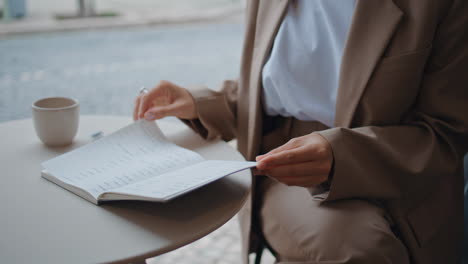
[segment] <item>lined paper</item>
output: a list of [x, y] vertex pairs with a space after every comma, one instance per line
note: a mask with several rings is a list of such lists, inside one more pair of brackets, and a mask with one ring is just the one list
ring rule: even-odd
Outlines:
[[45, 162], [41, 164], [50, 174], [66, 183], [77, 186], [89, 192], [96, 198], [102, 193], [137, 182], [200, 162], [204, 160], [199, 154], [171, 143], [166, 139], [156, 123], [143, 120], [139, 120], [101, 139]]
[[257, 162], [233, 161], [211, 160], [207, 160], [183, 168], [152, 177], [142, 181], [113, 190], [112, 192], [116, 193], [140, 196], [157, 199], [166, 200], [170, 199], [173, 197], [187, 192], [226, 176], [242, 170], [256, 166]]

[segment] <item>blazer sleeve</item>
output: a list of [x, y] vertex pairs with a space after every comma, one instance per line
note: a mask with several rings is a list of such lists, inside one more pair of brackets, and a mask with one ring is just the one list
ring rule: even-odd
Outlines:
[[190, 120], [181, 120], [206, 139], [213, 139], [219, 137], [226, 141], [228, 141], [236, 137], [236, 115], [237, 101], [238, 81], [228, 80], [223, 82], [222, 88], [220, 92], [218, 92], [211, 90], [206, 87], [198, 87], [195, 89], [191, 89], [190, 92], [195, 101], [196, 109], [198, 115], [198, 119]]
[[370, 126], [351, 128], [336, 127], [319, 133], [328, 140], [333, 150], [334, 164], [329, 195], [324, 201], [358, 197], [377, 199], [409, 199], [417, 197], [425, 197], [441, 183], [445, 177], [458, 176], [462, 160], [468, 148], [468, 33], [468, 5], [463, 1], [454, 1], [452, 7], [439, 26], [434, 39], [432, 53], [426, 66], [419, 94], [413, 109], [397, 126]]

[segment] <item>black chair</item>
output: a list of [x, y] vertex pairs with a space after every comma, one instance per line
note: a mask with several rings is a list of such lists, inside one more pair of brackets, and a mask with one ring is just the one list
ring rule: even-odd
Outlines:
[[464, 160], [464, 176], [465, 180], [464, 191], [464, 240], [463, 251], [464, 249], [463, 256], [463, 264], [468, 264], [468, 154], [466, 154]]

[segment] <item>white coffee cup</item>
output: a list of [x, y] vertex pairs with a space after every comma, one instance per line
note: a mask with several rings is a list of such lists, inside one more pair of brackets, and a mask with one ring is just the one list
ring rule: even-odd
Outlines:
[[33, 103], [32, 108], [34, 125], [36, 133], [43, 143], [49, 146], [65, 146], [71, 144], [78, 131], [79, 119], [79, 102], [74, 99], [63, 97], [50, 97], [41, 99]]

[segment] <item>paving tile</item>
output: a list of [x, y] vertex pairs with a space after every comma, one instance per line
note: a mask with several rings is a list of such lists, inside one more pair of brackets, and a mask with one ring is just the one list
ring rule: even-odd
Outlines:
[[[181, 248], [165, 254], [161, 256], [149, 259], [145, 262], [149, 264], [164, 264], [168, 263], [189, 264], [195, 264], [199, 263], [208, 264], [237, 264], [241, 263], [241, 250], [240, 231], [236, 216], [217, 230], [201, 239]], [[265, 252], [262, 258], [262, 264], [274, 264], [274, 257], [269, 252]]]

